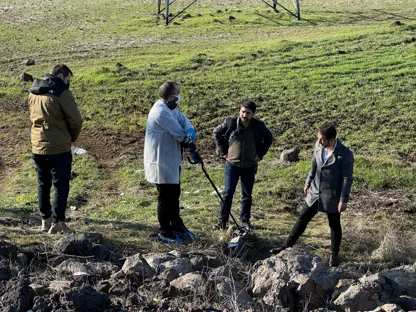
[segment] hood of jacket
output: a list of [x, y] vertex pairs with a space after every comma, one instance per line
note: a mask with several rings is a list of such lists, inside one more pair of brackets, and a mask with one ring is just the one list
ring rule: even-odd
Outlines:
[[69, 89], [69, 86], [63, 82], [63, 80], [57, 77], [51, 76], [48, 75], [41, 79], [35, 79], [29, 91], [30, 92], [37, 95], [50, 94], [54, 95], [59, 97], [65, 90]]

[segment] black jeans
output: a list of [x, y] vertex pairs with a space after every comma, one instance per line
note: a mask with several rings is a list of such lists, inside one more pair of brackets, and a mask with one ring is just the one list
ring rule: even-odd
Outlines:
[[183, 222], [180, 216], [179, 198], [181, 193], [180, 184], [156, 184], [158, 192], [158, 202], [157, 211], [158, 219], [160, 226], [160, 233], [164, 236], [168, 237], [173, 235], [173, 231], [182, 232], [186, 232]]
[[[308, 224], [317, 213], [318, 211], [318, 201], [316, 201], [310, 208], [305, 202], [305, 207], [301, 214], [300, 214], [296, 223], [293, 227], [288, 237], [286, 244], [287, 247], [292, 247], [305, 230]], [[333, 253], [337, 253], [339, 252], [342, 236], [342, 232], [340, 220], [340, 213], [327, 213], [328, 220], [331, 231], [331, 248]]]
[[[36, 165], [36, 170], [38, 182], [38, 198], [39, 208], [42, 219], [47, 219], [52, 216], [55, 222], [65, 221], [65, 214], [69, 189], [69, 184], [71, 171], [72, 157], [71, 152], [66, 152], [64, 153], [49, 155], [45, 155], [33, 154], [32, 157]], [[50, 201], [50, 191], [53, 184], [54, 188], [54, 195], [52, 207]]]
[[252, 198], [252, 192], [255, 180], [256, 166], [248, 168], [243, 168], [233, 165], [227, 161], [226, 163], [224, 175], [224, 182], [225, 188], [223, 196], [224, 201], [221, 205], [220, 216], [218, 222], [224, 224], [224, 225], [228, 222], [231, 209], [232, 203], [233, 198], [238, 181], [240, 178], [242, 197], [241, 204], [240, 221], [245, 222], [249, 222], [251, 214]]

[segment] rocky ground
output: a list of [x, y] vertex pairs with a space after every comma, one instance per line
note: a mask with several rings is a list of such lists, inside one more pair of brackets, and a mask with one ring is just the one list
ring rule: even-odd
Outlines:
[[330, 268], [317, 256], [309, 252], [294, 248], [287, 249], [278, 255], [255, 261], [248, 261], [249, 244], [234, 252], [221, 248], [195, 252], [184, 252], [173, 250], [167, 253], [134, 254], [126, 256], [114, 252], [100, 242], [103, 238], [101, 233], [81, 233], [62, 237], [51, 250], [15, 246], [5, 241], [0, 241], [0, 311], [41, 312], [64, 311], [248, 311], [416, 311], [416, 264], [402, 266], [375, 274], [361, 276], [357, 271], [340, 268]]

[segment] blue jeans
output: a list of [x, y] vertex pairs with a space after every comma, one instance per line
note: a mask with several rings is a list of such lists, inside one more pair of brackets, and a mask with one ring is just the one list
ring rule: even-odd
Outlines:
[[227, 161], [225, 166], [224, 181], [225, 188], [223, 196], [224, 201], [221, 206], [220, 216], [218, 222], [224, 225], [228, 222], [231, 209], [232, 203], [233, 198], [239, 178], [241, 183], [242, 198], [240, 216], [240, 221], [245, 222], [249, 222], [250, 218], [251, 209], [252, 203], [252, 192], [255, 180], [256, 166], [248, 168], [244, 168], [238, 167], [233, 165]]
[[[39, 208], [42, 219], [47, 219], [52, 216], [55, 222], [65, 221], [65, 214], [69, 189], [69, 184], [71, 172], [72, 156], [71, 152], [62, 153], [53, 155], [45, 155], [33, 154], [32, 157], [36, 165], [36, 170], [38, 181], [38, 198]], [[50, 202], [50, 193], [52, 185], [54, 186], [54, 197], [52, 206]]]

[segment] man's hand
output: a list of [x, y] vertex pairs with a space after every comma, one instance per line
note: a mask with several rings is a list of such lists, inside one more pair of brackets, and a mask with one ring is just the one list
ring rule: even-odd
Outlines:
[[338, 209], [339, 213], [340, 213], [346, 210], [347, 208], [347, 203], [341, 202], [339, 202], [338, 207]]
[[303, 191], [305, 196], [307, 196], [309, 188], [310, 187], [304, 187]]
[[187, 129], [186, 143], [187, 142], [192, 142], [196, 141], [197, 137], [194, 129], [192, 128], [191, 128]]
[[227, 160], [228, 156], [228, 154], [224, 155], [221, 157], [225, 160]]

